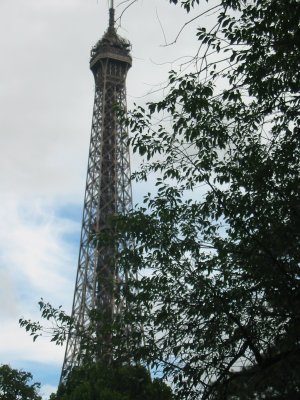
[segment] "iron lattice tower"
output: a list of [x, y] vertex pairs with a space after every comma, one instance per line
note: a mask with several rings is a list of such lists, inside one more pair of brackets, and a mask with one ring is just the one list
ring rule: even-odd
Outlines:
[[98, 233], [107, 232], [109, 228], [109, 220], [112, 215], [125, 213], [132, 208], [132, 197], [130, 175], [130, 164], [128, 147], [126, 141], [126, 130], [118, 121], [116, 108], [126, 110], [126, 76], [132, 62], [130, 54], [130, 43], [116, 34], [114, 23], [114, 14], [113, 1], [111, 1], [109, 21], [109, 26], [102, 39], [98, 41], [91, 51], [90, 67], [93, 73], [95, 81], [95, 94], [85, 194], [79, 255], [77, 274], [73, 301], [72, 314], [74, 323], [69, 333], [61, 377], [62, 382], [65, 378], [68, 372], [74, 365], [80, 365], [82, 356], [81, 339], [77, 334], [76, 327], [87, 329], [91, 323], [89, 313], [94, 309], [104, 311], [108, 318], [112, 318], [118, 311], [114, 297], [114, 286], [121, 278], [115, 260], [118, 245], [95, 245], [95, 240], [90, 240]]

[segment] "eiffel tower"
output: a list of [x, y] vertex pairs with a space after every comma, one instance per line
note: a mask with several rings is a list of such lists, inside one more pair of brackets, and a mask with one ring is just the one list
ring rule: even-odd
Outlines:
[[[98, 243], [94, 238], [104, 233], [109, 235], [110, 227], [109, 221], [112, 215], [123, 214], [132, 209], [132, 196], [130, 176], [130, 163], [128, 146], [126, 142], [126, 128], [118, 121], [116, 109], [126, 110], [126, 75], [132, 63], [132, 59], [130, 55], [130, 43], [117, 34], [115, 26], [115, 12], [113, 0], [111, 0], [109, 11], [109, 26], [103, 36], [91, 50], [90, 68], [94, 76], [95, 84], [95, 93], [85, 193], [78, 264], [72, 311], [73, 325], [69, 332], [62, 371], [61, 382], [63, 382], [69, 371], [75, 366], [81, 364], [83, 356], [82, 343], [76, 327], [85, 330], [91, 325], [90, 311], [97, 309], [111, 321], [119, 311], [115, 299], [115, 287], [118, 281], [126, 278], [120, 276], [116, 259], [118, 245]], [[105, 348], [109, 350], [109, 338], [103, 334], [103, 349], [100, 343], [97, 353], [102, 354]]]

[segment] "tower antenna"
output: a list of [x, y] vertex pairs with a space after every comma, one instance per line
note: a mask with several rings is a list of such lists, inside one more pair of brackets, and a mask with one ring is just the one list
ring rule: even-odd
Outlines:
[[109, 26], [110, 28], [114, 28], [115, 18], [115, 17], [114, 0], [110, 0], [109, 17]]

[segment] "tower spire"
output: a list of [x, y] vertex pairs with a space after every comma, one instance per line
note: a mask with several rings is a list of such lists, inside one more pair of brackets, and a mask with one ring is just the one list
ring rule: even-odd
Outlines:
[[114, 21], [115, 13], [114, 4], [114, 0], [110, 0], [109, 17], [109, 28], [114, 28], [114, 27], [115, 19]]

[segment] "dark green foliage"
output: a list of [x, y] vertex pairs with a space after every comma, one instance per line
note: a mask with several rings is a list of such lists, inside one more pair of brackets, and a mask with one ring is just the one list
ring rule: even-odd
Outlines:
[[[133, 356], [132, 349], [140, 344], [140, 329], [137, 330], [128, 328], [131, 323], [132, 318], [127, 318], [123, 313], [115, 315], [113, 321], [107, 317], [107, 310], [92, 309], [89, 314], [90, 323], [87, 327], [77, 326], [76, 333], [80, 340], [82, 354], [81, 358], [81, 362], [87, 365], [95, 359], [113, 359], [120, 363], [128, 363], [133, 360]], [[42, 299], [38, 302], [41, 314], [41, 317], [45, 320], [44, 324], [23, 318], [19, 319], [20, 326], [26, 330], [35, 341], [42, 336], [47, 337], [57, 345], [63, 345], [66, 339], [73, 322], [72, 318], [63, 311], [60, 305], [57, 309]], [[108, 347], [104, 345], [103, 336], [109, 335], [111, 340]], [[116, 304], [118, 304], [120, 291], [116, 288], [115, 296]], [[99, 327], [101, 323], [101, 334], [95, 334]]]
[[35, 383], [31, 384], [32, 379], [32, 375], [30, 373], [19, 370], [13, 369], [8, 365], [0, 365], [0, 400], [41, 400], [41, 398], [38, 394], [38, 390], [40, 387], [40, 383]]
[[60, 386], [56, 395], [52, 395], [51, 400], [97, 400], [154, 400], [171, 400], [173, 396], [170, 388], [158, 379], [152, 380], [148, 371], [143, 366], [110, 366], [99, 363], [95, 364], [91, 363], [90, 365], [84, 367], [76, 368], [71, 372], [65, 385]]
[[35, 342], [38, 337], [42, 336], [43, 333], [51, 336], [50, 340], [58, 345], [63, 345], [67, 337], [68, 332], [72, 321], [72, 318], [63, 311], [61, 306], [55, 308], [49, 303], [45, 303], [43, 298], [38, 302], [42, 318], [49, 322], [49, 327], [42, 326], [40, 322], [36, 322], [22, 318], [19, 319], [19, 325], [24, 328], [32, 337]]
[[[214, 8], [215, 24], [209, 32], [199, 25], [196, 34], [200, 47], [196, 70], [185, 74], [170, 71], [168, 94], [160, 101], [132, 111], [127, 123], [133, 133], [132, 146], [145, 160], [141, 171], [133, 176], [138, 180], [146, 180], [149, 173], [157, 174], [157, 195], [146, 195], [144, 207], [117, 221], [121, 236], [125, 235], [136, 242], [136, 247], [123, 253], [121, 260], [125, 269], [153, 271], [139, 281], [130, 295], [126, 292], [132, 307], [128, 317], [133, 323], [144, 327], [144, 344], [136, 352], [136, 356], [163, 370], [184, 398], [193, 399], [279, 399], [300, 397], [300, 272], [300, 69], [300, 2], [295, 0], [223, 0]], [[203, 15], [204, 0], [171, 1], [179, 3], [189, 12], [192, 7], [198, 7]]]

